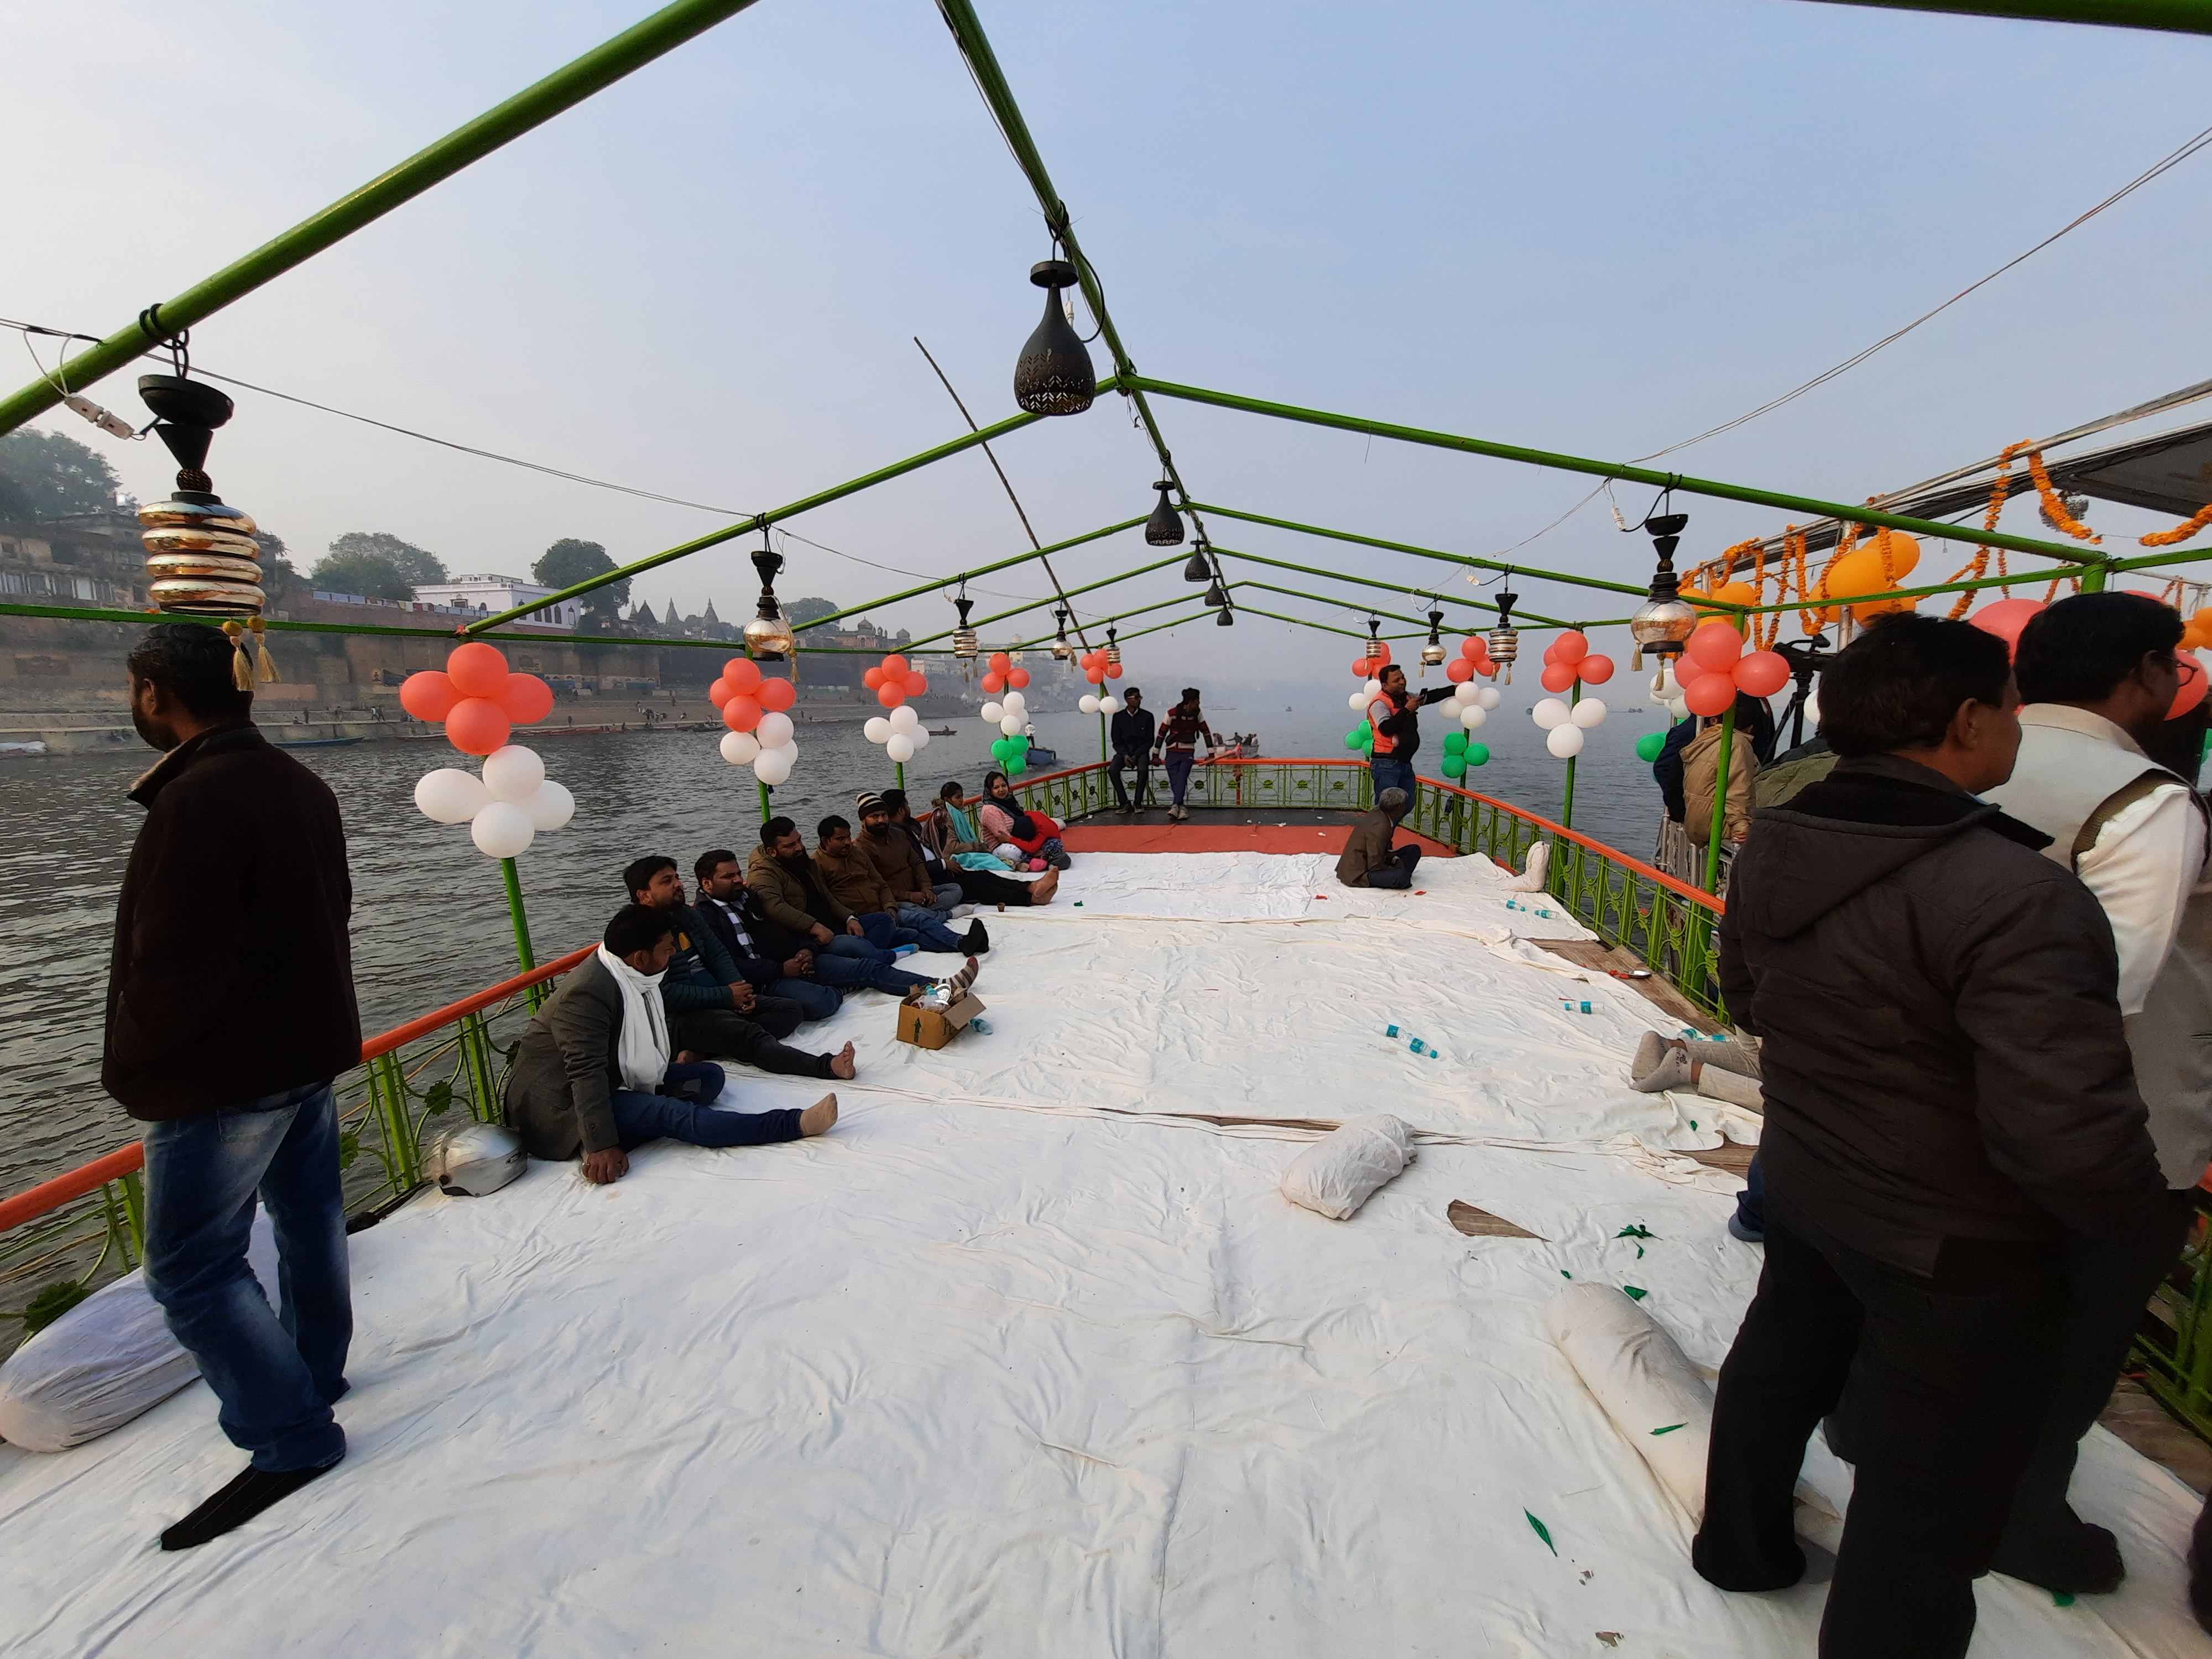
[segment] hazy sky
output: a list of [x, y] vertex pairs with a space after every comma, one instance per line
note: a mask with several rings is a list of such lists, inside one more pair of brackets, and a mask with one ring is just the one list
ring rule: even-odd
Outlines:
[[[1644, 454], [1746, 410], [1858, 349], [2027, 248], [2198, 131], [2212, 44], [2195, 38], [1757, 0], [1557, 0], [1547, 5], [982, 0], [981, 10], [1141, 370], [1164, 378], [1601, 457]], [[954, 435], [962, 423], [909, 339], [923, 337], [983, 420], [1010, 413], [1012, 362], [1040, 307], [1025, 271], [1049, 251], [1035, 208], [929, 0], [766, 0], [198, 328], [194, 356], [209, 368], [502, 453], [745, 512], [789, 500]], [[17, 0], [0, 20], [0, 314], [103, 334], [634, 20], [623, 3], [299, 5]], [[1842, 380], [1670, 462], [1689, 471], [1854, 501], [2207, 376], [2201, 333], [2212, 156], [2186, 163]], [[210, 464], [220, 488], [311, 560], [338, 532], [385, 529], [435, 550], [453, 569], [520, 572], [557, 536], [591, 538], [628, 561], [723, 521], [480, 461], [244, 393]], [[1182, 472], [1201, 499], [1465, 552], [1492, 554], [1529, 535], [1585, 493], [1585, 479], [1160, 403]], [[1025, 543], [985, 463], [968, 456], [805, 518], [796, 532], [925, 579], [1010, 555]], [[1048, 541], [1147, 510], [1153, 462], [1119, 398], [1006, 440], [1000, 456]], [[1143, 641], [1143, 662], [1345, 678], [1346, 642], [1253, 620]], [[1649, 544], [1616, 534], [1601, 501], [1523, 551], [1554, 566], [1641, 581]], [[641, 597], [743, 614], [753, 578], [733, 544], [643, 577]], [[1439, 580], [1416, 561], [1222, 523], [1224, 544], [1412, 583]], [[785, 591], [854, 603], [911, 581], [794, 544]], [[167, 492], [166, 455], [56, 415], [47, 423], [102, 449], [141, 495]], [[1691, 555], [1780, 526], [1758, 509], [1692, 501]], [[1146, 556], [1136, 532], [1064, 556], [1071, 586]], [[878, 616], [921, 632], [951, 620], [934, 597]], [[1112, 592], [1126, 605], [1182, 592], [1173, 568]], [[1529, 604], [1568, 615], [1597, 604], [1529, 581]], [[1043, 593], [1033, 573], [983, 579], [988, 595]], [[143, 421], [127, 377], [93, 394]], [[2155, 527], [2145, 515], [2100, 507], [2108, 532]], [[2006, 527], [2039, 534], [2031, 499]], [[32, 373], [10, 333], [11, 385]]]

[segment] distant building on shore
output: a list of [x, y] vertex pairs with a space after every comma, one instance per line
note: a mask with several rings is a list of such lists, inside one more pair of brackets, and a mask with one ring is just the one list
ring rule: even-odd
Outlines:
[[[487, 614], [503, 612], [550, 599], [557, 591], [512, 576], [495, 574], [466, 574], [453, 576], [442, 582], [418, 585], [415, 589], [416, 601], [440, 607], [465, 610]], [[533, 609], [522, 619], [544, 626], [574, 629], [582, 614], [581, 599], [569, 599]]]

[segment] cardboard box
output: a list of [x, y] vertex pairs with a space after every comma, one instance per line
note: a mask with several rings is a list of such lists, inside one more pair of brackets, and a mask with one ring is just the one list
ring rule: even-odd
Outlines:
[[946, 1047], [975, 1016], [984, 1012], [984, 1006], [971, 992], [964, 991], [943, 1010], [926, 1009], [920, 1006], [918, 988], [899, 1006], [895, 1035], [897, 1040], [932, 1050]]

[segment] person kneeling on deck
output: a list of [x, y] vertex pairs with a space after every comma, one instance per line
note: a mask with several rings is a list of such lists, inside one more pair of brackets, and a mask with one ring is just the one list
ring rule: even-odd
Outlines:
[[[860, 828], [854, 844], [877, 868], [896, 903], [891, 912], [901, 925], [917, 928], [932, 922], [941, 925], [965, 914], [963, 893], [957, 884], [933, 881], [913, 839], [892, 825], [892, 805], [887, 796], [866, 791], [855, 798]], [[903, 805], [903, 791], [896, 793]]]
[[593, 1183], [612, 1182], [629, 1172], [628, 1151], [661, 1138], [709, 1147], [767, 1144], [823, 1133], [837, 1121], [837, 1099], [832, 1093], [808, 1108], [747, 1114], [715, 1109], [725, 1079], [719, 1065], [672, 1060], [671, 1036], [661, 996], [662, 978], [678, 951], [675, 924], [667, 910], [631, 903], [608, 923], [599, 949], [569, 975], [528, 1025], [516, 1057], [507, 1094], [507, 1117], [531, 1156], [553, 1162], [582, 1158], [584, 1176]]
[[1422, 854], [1419, 847], [1411, 844], [1394, 850], [1391, 844], [1399, 823], [1410, 810], [1412, 799], [1407, 791], [1395, 787], [1383, 789], [1377, 796], [1376, 806], [1353, 825], [1344, 852], [1338, 860], [1336, 872], [1340, 884], [1349, 886], [1399, 890], [1408, 889]]
[[662, 978], [660, 994], [678, 1048], [708, 1055], [726, 1056], [772, 1073], [849, 1079], [856, 1074], [851, 1042], [838, 1054], [811, 1054], [779, 1041], [795, 1030], [804, 1015], [798, 1001], [761, 995], [725, 951], [713, 931], [686, 900], [673, 859], [650, 855], [631, 863], [623, 876], [632, 901], [664, 912], [675, 929], [675, 952]]
[[930, 979], [895, 967], [896, 945], [915, 942], [914, 934], [894, 927], [886, 915], [870, 915], [866, 926], [830, 896], [793, 821], [781, 817], [765, 821], [748, 866], [748, 886], [765, 921], [782, 933], [763, 940], [772, 954], [781, 954], [805, 941], [812, 942], [816, 973], [834, 985], [864, 984], [897, 996]]
[[1841, 759], [1830, 776], [1756, 818], [1721, 926], [1721, 985], [1736, 1024], [1762, 1039], [1765, 1255], [1757, 1291], [1718, 1376], [1695, 1570], [1726, 1590], [1772, 1590], [1798, 1583], [1807, 1561], [1792, 1533], [1793, 1492], [1811, 1431], [1850, 1389], [1847, 1455], [1857, 1473], [1820, 1630], [1823, 1659], [1958, 1659], [1972, 1639], [1975, 1578], [1990, 1569], [2052, 1397], [2071, 1241], [2086, 1237], [2134, 1244], [2163, 1226], [2166, 1192], [2122, 1030], [2112, 932], [2088, 888], [2040, 854], [2049, 838], [1977, 798], [2011, 775], [2021, 732], [2005, 642], [1967, 623], [1905, 614], [1880, 621], [1836, 657], [1823, 678], [1821, 729]]
[[965, 935], [956, 935], [920, 907], [903, 908], [874, 858], [855, 841], [848, 820], [833, 814], [820, 821], [814, 865], [830, 896], [856, 920], [861, 933], [872, 943], [894, 948], [908, 944], [932, 951], [975, 954], [988, 948], [988, 936], [979, 922], [971, 922]]

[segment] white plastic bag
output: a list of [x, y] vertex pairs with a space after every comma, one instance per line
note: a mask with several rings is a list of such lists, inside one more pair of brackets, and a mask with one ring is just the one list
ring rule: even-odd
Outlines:
[[1289, 1200], [1336, 1220], [1353, 1216], [1377, 1188], [1400, 1173], [1416, 1156], [1410, 1127], [1394, 1115], [1378, 1114], [1349, 1120], [1300, 1153], [1285, 1170], [1279, 1185]]
[[1585, 1282], [1567, 1285], [1546, 1307], [1546, 1328], [1597, 1401], [1693, 1522], [1702, 1520], [1712, 1409], [1712, 1389], [1667, 1332], [1634, 1300], [1613, 1286]]
[[1525, 855], [1522, 872], [1505, 884], [1508, 891], [1542, 892], [1547, 888], [1549, 853], [1549, 842], [1540, 840], [1533, 842]]
[[[0, 1438], [31, 1452], [58, 1452], [86, 1443], [129, 1422], [198, 1376], [198, 1363], [176, 1341], [137, 1271], [100, 1289], [26, 1341], [0, 1368]], [[248, 1263], [274, 1308], [279, 1305], [277, 1261], [272, 1228], [264, 1212], [257, 1210], [248, 1246]]]

